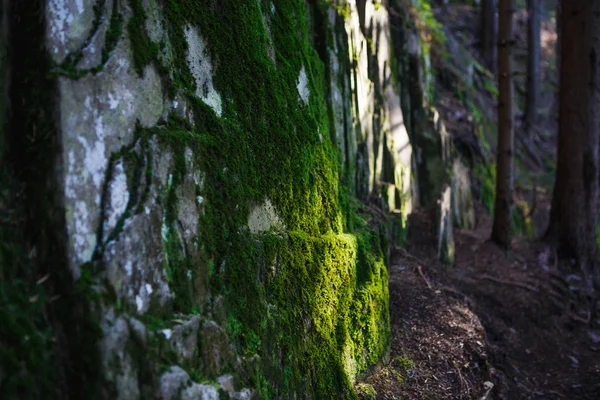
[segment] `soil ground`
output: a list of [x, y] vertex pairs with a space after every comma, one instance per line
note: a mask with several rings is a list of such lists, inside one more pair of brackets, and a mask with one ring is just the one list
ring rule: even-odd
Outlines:
[[411, 215], [406, 249], [395, 249], [392, 255], [390, 277], [392, 336], [391, 352], [388, 360], [357, 385], [362, 398], [396, 399], [600, 399], [600, 333], [591, 329], [590, 316], [582, 311], [575, 275], [567, 275], [568, 266], [556, 260], [552, 250], [542, 242], [515, 241], [513, 251], [509, 255], [488, 240], [492, 224], [484, 211], [479, 209], [477, 230], [455, 232], [456, 248], [456, 266], [446, 266], [437, 261], [434, 214], [418, 211]]

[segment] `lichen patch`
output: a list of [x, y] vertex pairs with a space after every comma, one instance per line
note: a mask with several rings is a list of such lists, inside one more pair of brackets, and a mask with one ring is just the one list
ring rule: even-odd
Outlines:
[[215, 89], [213, 85], [213, 67], [210, 61], [206, 55], [206, 44], [194, 26], [186, 25], [185, 30], [185, 34], [188, 45], [187, 59], [191, 73], [195, 80], [196, 86], [195, 94], [214, 110], [218, 116], [222, 116], [222, 100], [220, 95]]
[[299, 101], [301, 101], [308, 106], [310, 93], [308, 86], [308, 79], [306, 73], [305, 67], [302, 65], [297, 82], [297, 88], [299, 96]]
[[278, 215], [276, 210], [269, 199], [267, 198], [262, 205], [254, 207], [251, 211], [248, 220], [248, 227], [253, 234], [256, 234], [272, 230], [285, 230], [284, 223]]

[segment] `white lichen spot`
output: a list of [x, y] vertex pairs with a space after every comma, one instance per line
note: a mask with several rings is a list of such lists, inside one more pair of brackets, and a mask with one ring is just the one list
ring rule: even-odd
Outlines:
[[108, 96], [108, 100], [110, 109], [112, 110], [116, 109], [119, 105], [120, 101], [118, 97], [117, 97], [111, 93], [109, 93]]
[[172, 330], [170, 329], [163, 329], [161, 332], [165, 337], [167, 340], [171, 338], [172, 334]]
[[310, 92], [308, 86], [308, 80], [304, 66], [302, 66], [297, 82], [297, 89], [299, 94], [299, 98], [304, 104], [308, 104], [309, 100]]
[[111, 230], [115, 228], [119, 219], [126, 209], [129, 199], [129, 194], [127, 184], [127, 177], [124, 169], [123, 164], [120, 160], [114, 167], [114, 174], [109, 186], [110, 199], [109, 200], [109, 206], [107, 209], [108, 216], [105, 222], [105, 231], [108, 235]]
[[144, 303], [142, 298], [140, 294], [137, 294], [135, 300], [138, 314], [142, 312], [144, 307]]
[[197, 196], [197, 201], [198, 205], [202, 205], [204, 201], [204, 198], [201, 196]]
[[192, 163], [193, 159], [193, 152], [190, 147], [186, 147], [184, 151], [184, 155], [188, 166]]
[[76, 198], [75, 188], [77, 187], [77, 182], [76, 175], [72, 173], [74, 172], [76, 167], [75, 160], [75, 152], [71, 149], [68, 154], [68, 169], [71, 173], [67, 174], [66, 179], [65, 195], [70, 199]]
[[185, 28], [185, 33], [188, 45], [188, 49], [187, 60], [192, 74], [196, 83], [196, 89], [195, 94], [214, 110], [218, 116], [222, 116], [222, 100], [220, 94], [214, 89], [212, 77], [212, 73], [213, 67], [206, 55], [206, 45], [203, 39], [198, 33], [197, 29], [194, 26], [188, 25]]
[[47, 8], [49, 15], [48, 22], [51, 36], [58, 42], [56, 47], [54, 45], [53, 51], [56, 55], [60, 50], [59, 44], [64, 44], [67, 39], [67, 31], [69, 26], [73, 21], [74, 17], [69, 8], [69, 0], [52, 0], [48, 3]]
[[90, 230], [88, 225], [90, 217], [87, 206], [86, 201], [76, 201], [73, 213], [73, 221], [74, 231], [72, 235], [75, 249], [77, 254], [80, 256], [80, 260], [85, 261], [90, 259], [97, 242], [95, 233]]
[[146, 289], [146, 293], [147, 291], [148, 295], [151, 295], [153, 291], [153, 290], [152, 286], [150, 284], [146, 284], [145, 287]]
[[272, 230], [284, 230], [285, 228], [284, 224], [280, 217], [277, 214], [276, 210], [269, 199], [267, 197], [263, 204], [255, 207], [251, 210], [248, 221], [248, 226], [251, 232], [255, 234]]
[[166, 218], [164, 217], [163, 216], [163, 221], [161, 227], [161, 235], [163, 242], [165, 242], [166, 243], [168, 239], [169, 228], [166, 222]]
[[275, 7], [274, 3], [272, 1], [270, 4], [271, 15], [272, 14], [274, 15], [276, 10]]
[[106, 149], [104, 138], [104, 126], [102, 120], [102, 115], [96, 119], [95, 129], [97, 140], [89, 140], [81, 136], [77, 138], [84, 149], [84, 153], [83, 165], [85, 169], [85, 174], [87, 174], [91, 177], [92, 181], [97, 189], [100, 189], [104, 177], [105, 169], [107, 164]]
[[129, 259], [128, 259], [125, 264], [125, 269], [127, 276], [131, 277], [132, 276], [133, 268], [132, 261]]

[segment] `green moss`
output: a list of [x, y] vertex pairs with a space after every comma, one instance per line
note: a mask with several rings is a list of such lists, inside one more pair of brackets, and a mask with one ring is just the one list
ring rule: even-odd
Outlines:
[[[312, 44], [312, 33], [305, 16], [307, 11], [303, 2], [279, 2], [270, 20], [271, 41], [267, 35], [260, 5], [254, 2], [224, 1], [210, 7], [193, 0], [162, 0], [174, 56], [172, 80], [141, 27], [145, 16], [133, 3], [137, 24], [127, 26], [135, 54], [136, 69], [152, 63], [159, 65], [166, 86], [182, 94], [195, 119], [191, 123], [172, 114], [163, 126], [138, 130], [142, 143], [152, 137], [173, 154], [174, 168], [164, 197], [168, 280], [175, 297], [173, 312], [190, 314], [203, 307], [188, 276], [207, 274], [212, 295], [224, 295], [228, 312], [226, 331], [243, 360], [259, 359], [249, 364], [242, 384], [256, 388], [261, 398], [267, 399], [294, 393], [299, 397], [326, 398], [355, 398], [351, 383], [356, 375], [380, 360], [389, 346], [390, 336], [387, 279], [383, 235], [371, 232], [349, 204], [349, 194], [340, 182], [339, 153], [331, 140], [329, 114], [324, 94], [329, 84], [323, 61]], [[187, 147], [193, 152], [193, 166], [203, 171], [203, 186], [196, 193], [204, 199], [197, 240], [201, 255], [193, 259], [184, 251], [177, 227], [178, 201], [176, 193], [190, 167], [184, 155]], [[205, 55], [213, 66], [213, 82], [222, 99], [222, 117], [194, 95], [197, 87], [187, 64], [186, 26], [195, 26], [207, 45]], [[263, 204], [269, 198], [286, 227], [286, 233], [268, 232], [251, 236], [247, 227], [250, 210]], [[308, 104], [300, 101], [296, 83], [302, 67], [306, 72], [310, 94]], [[267, 47], [275, 48], [275, 65], [268, 56]], [[208, 374], [200, 364], [195, 372], [200, 376]], [[319, 4], [310, 10], [314, 13], [325, 13]], [[168, 364], [168, 353], [158, 356]]]
[[351, 16], [351, 8], [350, 4], [343, 2], [342, 2], [341, 6], [340, 4], [336, 4], [331, 1], [327, 1], [327, 3], [337, 11], [339, 15], [340, 15], [346, 20], [350, 18]]
[[493, 215], [495, 200], [495, 193], [496, 171], [495, 162], [486, 166], [478, 164], [473, 168], [473, 173], [478, 183], [482, 203], [484, 204], [490, 215]]
[[120, 38], [122, 33], [123, 17], [119, 10], [119, 2], [115, 1], [113, 4], [113, 8], [110, 21], [105, 36], [105, 40], [104, 47], [102, 50], [102, 60], [101, 64], [94, 69], [94, 73], [98, 72], [107, 61], [110, 54], [116, 47]]
[[155, 60], [158, 54], [159, 50], [158, 44], [152, 42], [148, 37], [145, 27], [146, 16], [142, 4], [142, 0], [130, 0], [130, 4], [134, 15], [129, 19], [127, 27], [132, 46], [135, 50], [133, 56], [134, 66], [138, 75], [142, 76], [144, 68], [154, 60]]
[[411, 359], [406, 356], [399, 356], [395, 358], [394, 359], [394, 364], [396, 368], [404, 372], [414, 369], [414, 363]]

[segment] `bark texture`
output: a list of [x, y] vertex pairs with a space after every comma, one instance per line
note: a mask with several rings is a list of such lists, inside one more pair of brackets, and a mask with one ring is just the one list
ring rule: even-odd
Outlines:
[[499, 0], [499, 29], [498, 52], [498, 72], [499, 94], [498, 117], [497, 175], [496, 180], [496, 194], [492, 235], [492, 240], [509, 249], [511, 237], [513, 176], [514, 131], [513, 126], [513, 96], [512, 63], [511, 49], [513, 45], [513, 34], [512, 17], [514, 8], [512, 0]]
[[561, 20], [561, 44], [558, 147], [556, 181], [554, 190], [550, 223], [547, 236], [559, 244], [560, 254], [564, 257], [575, 258], [585, 278], [591, 293], [593, 279], [597, 281], [596, 254], [596, 229], [598, 218], [598, 151], [600, 127], [600, 114], [598, 109], [600, 102], [598, 54], [600, 53], [600, 2], [589, 0], [562, 1]]

